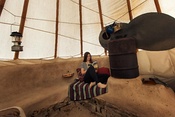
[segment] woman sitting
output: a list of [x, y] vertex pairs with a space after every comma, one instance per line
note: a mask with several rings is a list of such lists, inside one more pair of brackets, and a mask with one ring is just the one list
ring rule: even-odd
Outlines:
[[105, 74], [99, 74], [97, 73], [97, 69], [94, 68], [92, 64], [93, 63], [91, 54], [89, 52], [85, 52], [84, 55], [84, 59], [82, 63], [81, 64], [81, 74], [85, 75], [84, 76], [84, 81], [85, 83], [89, 83], [90, 84], [90, 88], [91, 87], [96, 84], [97, 84], [98, 87], [102, 88], [106, 88], [107, 85], [106, 85], [109, 75]]

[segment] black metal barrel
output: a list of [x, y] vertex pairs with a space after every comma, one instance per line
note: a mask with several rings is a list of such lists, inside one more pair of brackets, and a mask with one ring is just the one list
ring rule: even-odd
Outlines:
[[138, 76], [139, 76], [138, 64], [136, 52], [137, 50], [136, 46], [136, 42], [134, 38], [120, 38], [122, 39], [110, 40], [108, 44], [109, 58], [111, 72], [111, 76], [117, 78], [134, 78]]

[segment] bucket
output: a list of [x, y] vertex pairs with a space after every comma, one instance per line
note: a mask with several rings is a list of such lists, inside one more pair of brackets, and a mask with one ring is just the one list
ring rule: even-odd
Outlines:
[[134, 38], [119, 38], [121, 39], [110, 40], [108, 44], [109, 58], [111, 74], [112, 77], [119, 78], [135, 78], [139, 76], [138, 64], [136, 52], [137, 50], [136, 46], [136, 42]]

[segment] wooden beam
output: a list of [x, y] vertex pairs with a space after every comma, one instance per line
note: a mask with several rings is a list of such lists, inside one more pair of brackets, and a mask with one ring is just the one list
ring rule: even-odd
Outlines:
[[0, 17], [2, 12], [2, 11], [4, 7], [4, 3], [5, 5], [6, 0], [0, 0]]
[[79, 9], [80, 23], [80, 39], [81, 51], [80, 53], [82, 58], [83, 54], [83, 39], [82, 26], [82, 0], [79, 0]]
[[104, 29], [104, 25], [103, 21], [102, 12], [101, 4], [101, 0], [97, 0], [98, 2], [99, 13], [101, 26], [102, 31]]
[[131, 7], [130, 0], [127, 0], [127, 4], [128, 10], [130, 21], [133, 19]]
[[59, 17], [59, 0], [57, 0], [56, 7], [56, 22], [55, 26], [56, 24], [55, 37], [55, 51], [54, 58], [58, 57], [57, 56], [57, 50], [58, 46], [57, 48], [58, 44], [58, 31]]
[[[102, 14], [101, 1], [102, 0], [97, 0], [98, 2], [98, 6], [100, 19], [101, 26], [101, 30], [104, 30], [104, 26]], [[105, 55], [107, 55], [107, 50], [105, 48], [104, 51]]]
[[[25, 0], [24, 2], [22, 15], [20, 25], [19, 31], [23, 36], [23, 32], [25, 24], [26, 17], [28, 6], [29, 0]], [[18, 59], [19, 55], [19, 52], [15, 52], [14, 59], [14, 60]]]
[[22, 34], [23, 34], [25, 23], [26, 17], [28, 6], [29, 0], [25, 0], [24, 3], [22, 15], [21, 19], [19, 32]]
[[161, 9], [159, 4], [159, 0], [154, 0], [155, 5], [158, 13], [161, 13]]

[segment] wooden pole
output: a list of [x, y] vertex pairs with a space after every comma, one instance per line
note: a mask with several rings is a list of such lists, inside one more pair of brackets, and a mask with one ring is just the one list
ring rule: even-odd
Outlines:
[[55, 51], [54, 58], [58, 57], [57, 56], [57, 50], [58, 46], [57, 48], [58, 44], [58, 31], [59, 17], [59, 0], [57, 0], [56, 5], [56, 22], [55, 26], [56, 24], [55, 35]]
[[[23, 36], [23, 32], [25, 23], [26, 17], [28, 6], [29, 0], [25, 0], [24, 2], [22, 15], [20, 24], [19, 33], [21, 33]], [[15, 52], [14, 59], [14, 60], [18, 59], [19, 55], [19, 52]]]
[[130, 0], [127, 0], [128, 11], [129, 15], [130, 21], [133, 19], [131, 7]]
[[159, 4], [159, 0], [154, 0], [156, 8], [158, 13], [161, 13], [161, 9]]
[[80, 40], [81, 50], [80, 54], [81, 52], [81, 58], [83, 55], [83, 39], [82, 26], [82, 2], [83, 1], [79, 0], [79, 9], [80, 23]]
[[[101, 26], [101, 30], [104, 30], [104, 26], [102, 14], [101, 1], [102, 0], [97, 0], [98, 2], [99, 13]], [[105, 55], [107, 55], [107, 51], [108, 50], [104, 49]]]
[[0, 0], [0, 17], [2, 12], [2, 11], [4, 7], [4, 3], [5, 5], [6, 0]]

